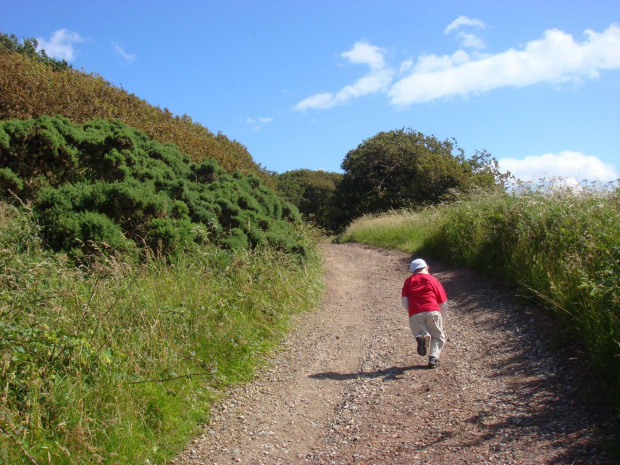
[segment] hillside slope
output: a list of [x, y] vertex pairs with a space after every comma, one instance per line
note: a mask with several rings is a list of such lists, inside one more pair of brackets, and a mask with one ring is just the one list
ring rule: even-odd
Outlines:
[[236, 171], [256, 174], [264, 180], [268, 178], [265, 169], [255, 162], [245, 146], [221, 133], [215, 134], [186, 115], [178, 116], [165, 109], [154, 106], [137, 96], [115, 86], [98, 75], [72, 69], [57, 71], [41, 62], [19, 53], [10, 53], [0, 47], [0, 121], [15, 118], [24, 120], [44, 115], [62, 115], [77, 123], [97, 118], [112, 120], [117, 119], [132, 127], [142, 131], [159, 142], [176, 144], [180, 151], [190, 156], [193, 161], [200, 162], [207, 158], [213, 159], [230, 174]]

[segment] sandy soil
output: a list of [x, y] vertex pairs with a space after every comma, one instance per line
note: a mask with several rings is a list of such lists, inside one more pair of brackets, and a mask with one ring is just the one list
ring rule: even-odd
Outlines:
[[583, 364], [572, 350], [552, 351], [538, 311], [515, 298], [514, 293], [466, 269], [449, 269], [429, 260], [430, 270], [444, 284], [450, 303], [445, 328], [448, 340], [441, 356], [442, 368], [429, 370], [425, 358], [418, 356], [399, 295], [411, 258], [405, 254], [356, 244], [324, 245], [327, 289], [320, 310], [297, 317], [291, 334], [266, 368], [257, 373], [254, 381], [231, 391], [212, 411], [212, 418], [202, 431], [172, 463], [189, 465], [208, 464], [603, 464], [614, 463], [595, 444], [611, 430], [603, 406], [597, 403], [594, 395], [583, 397]]

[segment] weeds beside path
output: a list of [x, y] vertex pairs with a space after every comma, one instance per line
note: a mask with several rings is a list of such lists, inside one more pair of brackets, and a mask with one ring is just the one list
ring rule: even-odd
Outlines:
[[448, 340], [442, 356], [443, 368], [428, 371], [422, 358], [416, 355], [405, 312], [400, 305], [400, 288], [407, 275], [409, 255], [357, 244], [324, 245], [327, 289], [321, 310], [297, 317], [295, 328], [281, 350], [250, 384], [234, 389], [212, 412], [212, 419], [174, 464], [421, 464], [512, 463], [525, 464], [614, 463], [596, 446], [613, 428], [603, 413], [603, 407], [579, 394], [580, 360], [572, 355], [550, 351], [534, 310], [518, 306], [511, 293], [466, 269], [450, 270], [430, 260], [431, 272], [442, 281], [450, 299], [449, 317], [445, 324]]

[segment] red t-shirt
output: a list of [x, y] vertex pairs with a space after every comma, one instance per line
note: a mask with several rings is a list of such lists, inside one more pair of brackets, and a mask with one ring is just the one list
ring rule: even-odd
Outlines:
[[447, 297], [443, 288], [439, 281], [432, 275], [425, 273], [419, 273], [411, 276], [405, 281], [402, 290], [402, 297], [408, 297], [409, 305], [408, 311], [409, 316], [428, 311], [439, 311], [439, 304], [447, 301]]

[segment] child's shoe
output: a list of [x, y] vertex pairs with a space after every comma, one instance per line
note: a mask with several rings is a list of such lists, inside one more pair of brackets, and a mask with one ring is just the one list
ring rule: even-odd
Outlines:
[[430, 358], [429, 356], [429, 362], [428, 367], [431, 369], [435, 368], [439, 368], [441, 365], [441, 364], [440, 360], [435, 357], [431, 356]]
[[422, 336], [418, 336], [416, 337], [417, 345], [417, 353], [421, 356], [426, 356], [430, 343], [431, 336], [427, 334], [428, 335]]

